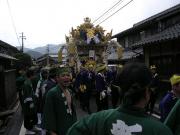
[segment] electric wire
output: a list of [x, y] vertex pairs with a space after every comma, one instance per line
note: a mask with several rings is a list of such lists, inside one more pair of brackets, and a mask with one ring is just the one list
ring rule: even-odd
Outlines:
[[16, 28], [12, 14], [10, 6], [9, 1], [7, 0], [7, 3], [10, 16], [13, 27], [14, 31], [16, 35], [16, 37], [20, 46], [21, 46], [21, 44], [19, 40], [18, 35], [16, 29]]
[[96, 19], [93, 21], [93, 24], [96, 22], [106, 14], [111, 10], [120, 4], [120, 2], [124, 1], [122, 0], [120, 0], [117, 2], [110, 8], [100, 16]]
[[122, 9], [131, 3], [133, 0], [131, 0], [123, 6], [112, 14], [105, 19], [99, 23], [97, 24], [99, 25], [104, 22], [108, 19], [114, 15]]

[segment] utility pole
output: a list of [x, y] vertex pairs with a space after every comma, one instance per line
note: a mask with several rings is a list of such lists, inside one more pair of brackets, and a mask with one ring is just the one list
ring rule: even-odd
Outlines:
[[20, 32], [21, 36], [19, 36], [22, 40], [22, 46], [21, 50], [23, 53], [24, 49], [24, 39], [25, 39], [27, 38], [23, 35], [23, 31], [21, 34]]
[[49, 45], [47, 45], [47, 66], [49, 66]]

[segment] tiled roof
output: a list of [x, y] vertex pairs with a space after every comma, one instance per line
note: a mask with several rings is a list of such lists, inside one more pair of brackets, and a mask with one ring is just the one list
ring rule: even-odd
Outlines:
[[143, 54], [143, 51], [141, 47], [140, 49], [132, 50], [126, 50], [123, 52], [121, 60], [125, 60], [137, 57], [138, 56], [141, 54]]
[[6, 54], [0, 53], [0, 57], [2, 58], [14, 60], [18, 60], [17, 59], [11, 56]]
[[177, 4], [177, 5], [166, 10], [150, 17], [137, 23], [133, 25], [134, 26], [126, 30], [116, 34], [111, 37], [113, 38], [117, 38], [125, 36], [123, 35], [128, 35], [129, 33], [138, 32], [136, 31], [143, 29], [141, 28], [145, 26], [144, 25], [148, 24], [152, 24], [152, 22], [158, 22], [163, 19], [173, 15], [176, 14], [180, 13], [180, 4]]
[[180, 4], [178, 4], [168, 9], [161, 12], [150, 17], [135, 24], [134, 25], [135, 27], [141, 25], [145, 24], [146, 23], [154, 20], [154, 22], [157, 18], [159, 20], [165, 18], [163, 17], [168, 17], [174, 15], [172, 14], [176, 14], [180, 12]]
[[2, 45], [2, 47], [14, 49], [18, 51], [19, 50], [15, 47], [1, 40], [0, 41], [0, 48]]
[[169, 28], [168, 28], [163, 31], [159, 33], [143, 39], [143, 40], [140, 41], [132, 45], [132, 47], [139, 46], [143, 45], [150, 44], [158, 42], [162, 42], [170, 40], [174, 40], [180, 38], [180, 24], [177, 24], [173, 26]]

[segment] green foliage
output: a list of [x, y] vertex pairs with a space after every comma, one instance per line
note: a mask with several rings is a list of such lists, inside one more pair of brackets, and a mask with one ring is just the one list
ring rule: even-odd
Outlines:
[[16, 69], [20, 69], [25, 68], [32, 66], [32, 60], [31, 56], [25, 53], [17, 53], [13, 56], [17, 59], [19, 59], [14, 63], [16, 64], [14, 64]]

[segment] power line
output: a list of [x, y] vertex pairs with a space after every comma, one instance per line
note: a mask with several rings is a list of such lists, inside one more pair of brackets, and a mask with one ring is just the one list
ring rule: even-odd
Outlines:
[[15, 34], [16, 34], [16, 37], [20, 46], [21, 46], [18, 36], [16, 29], [16, 28], [12, 14], [10, 6], [9, 1], [7, 0], [7, 3], [9, 12], [11, 19], [11, 20]]
[[97, 25], [99, 25], [104, 22], [115, 14], [125, 7], [133, 1], [134, 0], [131, 0], [123, 6], [115, 12], [102, 21]]
[[121, 4], [119, 3], [123, 1], [124, 0], [120, 0], [116, 3], [110, 8], [100, 16], [92, 22], [94, 23], [97, 22], [97, 21], [111, 10], [119, 4]]

